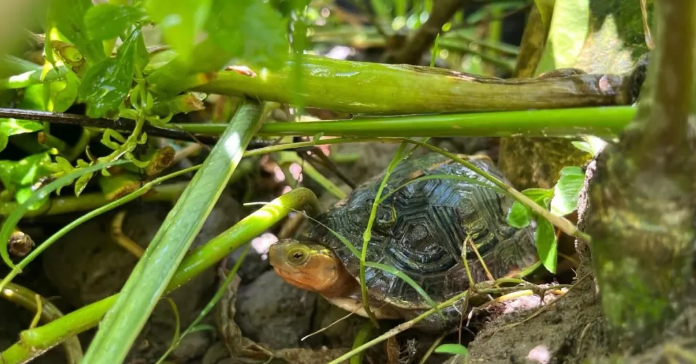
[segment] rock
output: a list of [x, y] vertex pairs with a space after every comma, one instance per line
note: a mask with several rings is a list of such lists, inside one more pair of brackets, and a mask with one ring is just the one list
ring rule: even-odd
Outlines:
[[300, 341], [302, 337], [310, 333], [312, 317], [317, 299], [317, 294], [296, 288], [286, 283], [273, 271], [267, 271], [250, 284], [240, 288], [237, 303], [237, 311], [235, 319], [245, 336], [271, 349], [292, 348], [307, 346]]

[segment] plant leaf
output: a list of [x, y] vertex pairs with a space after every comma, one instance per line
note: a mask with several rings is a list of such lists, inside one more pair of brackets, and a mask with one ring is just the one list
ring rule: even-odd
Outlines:
[[513, 227], [521, 229], [527, 227], [531, 223], [532, 219], [532, 215], [531, 210], [518, 201], [515, 201], [510, 209], [506, 218], [508, 224]]
[[570, 143], [578, 149], [586, 152], [594, 156], [594, 152], [592, 148], [588, 142], [582, 141], [573, 141]]
[[585, 175], [581, 167], [572, 166], [568, 167], [564, 167], [559, 174], [561, 175], [554, 189], [554, 196], [551, 202], [551, 212], [557, 215], [562, 216], [569, 214], [576, 210], [580, 191], [584, 183]]
[[547, 220], [543, 218], [539, 218], [537, 221], [537, 227], [535, 233], [536, 248], [540, 259], [547, 270], [552, 273], [556, 273], [557, 259], [557, 243], [554, 229], [552, 224]]
[[220, 0], [215, 0], [209, 21], [206, 26], [209, 36], [216, 44], [227, 52], [230, 57], [238, 57], [260, 66], [276, 69], [281, 66], [288, 56], [289, 45], [286, 32], [287, 21], [281, 17], [281, 14], [268, 3], [255, 0], [238, 0], [234, 1]]
[[[158, 23], [168, 44], [186, 61], [188, 61], [196, 43], [196, 39], [202, 31], [210, 13], [212, 3], [211, 0], [181, 0], [177, 1], [163, 0], [148, 0], [146, 6], [148, 13], [154, 22]], [[240, 0], [236, 0], [229, 3], [233, 3]]]
[[23, 120], [18, 120], [13, 118], [11, 119], [0, 119], [0, 151], [3, 151], [6, 147], [10, 136], [14, 135], [34, 132], [42, 130], [43, 128], [42, 124], [33, 121]]
[[[91, 39], [102, 40], [113, 39], [121, 35], [134, 23], [144, 19], [145, 15], [144, 11], [140, 8], [126, 5], [110, 4], [98, 4], [87, 11], [84, 20], [88, 34]], [[170, 3], [177, 4], [178, 0]]]
[[433, 351], [436, 353], [451, 354], [456, 355], [460, 355], [464, 356], [468, 355], [468, 351], [467, 348], [462, 345], [458, 344], [443, 344], [439, 346]]
[[147, 58], [143, 59], [144, 43], [140, 29], [132, 32], [119, 49], [116, 58], [109, 58], [102, 61], [88, 70], [81, 84], [79, 91], [80, 100], [87, 104], [87, 115], [93, 118], [104, 117], [109, 113], [117, 110], [127, 95], [131, 85], [135, 67], [144, 67], [147, 63]]
[[547, 208], [549, 203], [553, 197], [554, 189], [530, 188], [520, 192], [541, 206]]
[[52, 23], [60, 32], [64, 36], [77, 47], [80, 52], [85, 56], [90, 64], [95, 64], [106, 57], [101, 41], [88, 38], [85, 22], [85, 16], [90, 9], [94, 6], [91, 0], [54, 0], [51, 5], [49, 12], [49, 18]]
[[561, 68], [573, 67], [584, 45], [590, 29], [590, 17], [589, 0], [556, 0], [555, 3], [549, 31], [549, 35], [540, 60], [536, 70], [535, 75]]

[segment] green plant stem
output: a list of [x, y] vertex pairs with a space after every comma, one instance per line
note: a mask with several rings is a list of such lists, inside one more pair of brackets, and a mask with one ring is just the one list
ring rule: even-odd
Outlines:
[[[266, 124], [259, 131], [258, 135], [263, 136], [295, 135], [310, 136], [322, 133], [326, 136], [385, 137], [412, 137], [481, 136], [492, 137], [515, 136], [563, 137], [587, 134], [602, 137], [612, 137], [617, 135], [630, 121], [635, 114], [635, 108], [628, 106], [525, 111], [495, 112], [486, 113], [380, 117], [348, 120], [297, 122], [282, 122]], [[172, 129], [179, 128], [188, 132], [212, 135], [220, 135], [225, 125], [215, 124], [171, 124]]]
[[[39, 209], [27, 211], [22, 217], [27, 218], [63, 214], [96, 209], [110, 202], [100, 193], [83, 194], [79, 197], [57, 197], [50, 199], [48, 203]], [[280, 144], [244, 152], [244, 157], [251, 157], [286, 150], [319, 145], [327, 145], [345, 143], [380, 142], [385, 143], [400, 143], [403, 139], [389, 138], [338, 138], [334, 139], [324, 139], [316, 141]], [[173, 201], [181, 195], [188, 182], [179, 182], [170, 184], [154, 187], [151, 193], [142, 196], [143, 201]], [[7, 216], [19, 206], [13, 202], [0, 202], [0, 216]], [[236, 171], [229, 181], [235, 181], [249, 170]]]
[[94, 209], [64, 227], [50, 237], [37, 247], [26, 257], [16, 265], [13, 269], [0, 283], [0, 290], [19, 274], [29, 263], [35, 259], [44, 251], [66, 234], [83, 223], [93, 218], [120, 206], [137, 198], [147, 193], [156, 185], [167, 180], [192, 171], [196, 170], [201, 166], [196, 166], [184, 170], [178, 171], [150, 182], [146, 184], [139, 189], [121, 198]]
[[[55, 197], [50, 199], [47, 203], [37, 210], [29, 210], [22, 217], [27, 218], [42, 216], [58, 215], [95, 209], [110, 203], [102, 193], [92, 193], [82, 195], [78, 197], [71, 196], [67, 197]], [[188, 182], [174, 183], [161, 186], [152, 189], [153, 193], [143, 196], [143, 200], [148, 201], [173, 201], [182, 193]], [[14, 202], [0, 202], [0, 216], [7, 216], [17, 208], [18, 204]]]
[[77, 179], [86, 174], [118, 165], [126, 164], [127, 161], [120, 160], [106, 163], [99, 163], [75, 170], [38, 189], [24, 202], [16, 207], [7, 217], [3, 223], [0, 232], [0, 253], [6, 265], [14, 270], [16, 268], [9, 256], [7, 247], [11, 234], [14, 230], [17, 224], [27, 211], [35, 204], [45, 198], [51, 193], [58, 189], [70, 184]]
[[[265, 205], [210, 241], [200, 248], [189, 253], [178, 268], [166, 289], [166, 294], [180, 287], [234, 251], [286, 217], [290, 211], [305, 209], [312, 213], [316, 213], [320, 211], [319, 203], [314, 193], [305, 188], [298, 188], [279, 197]], [[60, 343], [66, 339], [96, 326], [110, 307], [114, 304], [119, 295], [116, 294], [81, 308], [45, 325], [36, 328], [23, 331], [20, 335], [20, 341], [0, 354], [1, 364], [14, 364], [23, 363], [38, 356], [44, 351]]]
[[[0, 295], [9, 301], [19, 305], [28, 310], [35, 313], [39, 310], [37, 303], [37, 297], [41, 304], [41, 318], [44, 323], [51, 322], [63, 316], [59, 309], [51, 302], [34, 292], [24, 287], [10, 283], [0, 290]], [[79, 364], [83, 356], [82, 348], [78, 338], [76, 336], [66, 339], [63, 345], [67, 363], [70, 364]]]
[[[344, 61], [304, 54], [302, 68], [304, 106], [328, 109], [341, 112], [391, 114], [498, 111], [621, 105], [632, 104], [629, 79], [623, 76], [586, 74], [561, 77], [507, 80], [488, 78], [441, 69], [427, 67]], [[289, 61], [278, 71], [263, 70], [246, 64], [256, 75], [251, 76], [231, 71], [222, 71], [211, 77], [196, 76], [178, 80], [181, 87], [209, 93], [237, 96], [245, 96], [283, 103], [292, 103], [294, 97], [286, 91], [293, 88], [294, 61]], [[608, 87], [599, 88], [595, 86], [600, 83]]]
[[228, 125], [227, 129], [213, 149], [203, 165], [193, 178], [165, 220], [143, 255], [136, 265], [124, 286], [116, 302], [104, 319], [85, 355], [84, 364], [106, 364], [124, 360], [130, 348], [137, 337], [182, 260], [240, 161], [248, 144], [262, 122], [263, 105], [256, 100], [246, 99]]

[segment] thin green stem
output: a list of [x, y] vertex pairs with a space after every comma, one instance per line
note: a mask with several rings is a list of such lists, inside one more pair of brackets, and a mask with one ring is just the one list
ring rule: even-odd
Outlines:
[[[635, 114], [635, 108], [628, 106], [609, 107], [498, 112], [482, 113], [378, 117], [343, 120], [271, 123], [263, 126], [259, 131], [258, 136], [311, 136], [321, 133], [326, 136], [361, 137], [419, 137], [423, 136], [438, 137], [468, 136], [493, 137], [525, 136], [530, 137], [568, 137], [586, 134], [602, 137], [614, 137], [631, 121]], [[193, 133], [220, 135], [225, 125], [215, 124], [170, 124], [171, 129], [178, 129]]]
[[[37, 210], [29, 210], [23, 216], [23, 218], [57, 215], [90, 210], [98, 208], [110, 203], [102, 193], [91, 193], [82, 195], [79, 197], [70, 196], [64, 197], [52, 197], [47, 203]], [[148, 201], [172, 201], [178, 197], [186, 186], [187, 182], [163, 185], [153, 189], [154, 193], [143, 196], [143, 200]], [[14, 202], [0, 202], [0, 216], [7, 216], [18, 208], [18, 204]]]
[[90, 220], [95, 217], [127, 203], [149, 192], [154, 186], [172, 178], [197, 170], [201, 166], [196, 166], [178, 171], [151, 181], [132, 193], [93, 210], [70, 223], [54, 234], [37, 247], [27, 256], [21, 261], [13, 269], [0, 283], [0, 290], [22, 271], [27, 265], [38, 257], [41, 253], [47, 249], [54, 243], [71, 231], [85, 222]]
[[[10, 301], [23, 307], [31, 312], [38, 312], [39, 308], [37, 304], [37, 296], [41, 305], [41, 318], [44, 323], [51, 322], [63, 316], [59, 309], [50, 301], [34, 292], [24, 287], [11, 283], [6, 285], [4, 289], [0, 289], [0, 296]], [[65, 340], [63, 344], [67, 363], [70, 364], [77, 364], [81, 361], [83, 354], [81, 345], [77, 337], [72, 337]]]

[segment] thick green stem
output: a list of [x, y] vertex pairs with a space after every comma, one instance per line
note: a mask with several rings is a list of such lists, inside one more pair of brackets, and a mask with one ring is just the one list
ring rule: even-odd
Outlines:
[[692, 1], [665, 0], [655, 2], [657, 29], [655, 36], [656, 49], [652, 53], [645, 84], [635, 121], [625, 129], [619, 144], [610, 144], [601, 155], [589, 189], [590, 209], [587, 215], [587, 231], [592, 237], [592, 254], [611, 340], [621, 348], [640, 350], [660, 341], [665, 331], [686, 304], [684, 297], [693, 291], [693, 244], [696, 234], [693, 224], [695, 218], [696, 188], [693, 177], [696, 173], [696, 157], [693, 135], [689, 129], [690, 108], [694, 103], [696, 47], [696, 3]]
[[[178, 268], [165, 291], [168, 293], [180, 287], [243, 245], [283, 219], [293, 210], [306, 210], [310, 215], [319, 211], [319, 204], [317, 198], [310, 190], [303, 188], [298, 188], [279, 197], [245, 218], [226, 231], [214, 238], [204, 246], [189, 253]], [[20, 341], [0, 354], [0, 362], [4, 364], [13, 364], [22, 363], [40, 355], [44, 351], [60, 343], [68, 338], [94, 327], [98, 324], [104, 315], [115, 302], [119, 295], [117, 294], [86, 306], [68, 314], [48, 324], [36, 328], [23, 331], [20, 336]]]
[[[635, 108], [628, 106], [617, 106], [612, 107], [548, 110], [497, 112], [469, 114], [455, 114], [362, 118], [349, 120], [298, 122], [282, 122], [266, 124], [259, 130], [258, 135], [263, 136], [295, 135], [304, 136], [313, 136], [321, 133], [326, 136], [420, 137], [484, 136], [488, 137], [511, 136], [565, 137], [586, 134], [602, 137], [614, 137], [627, 125], [635, 114]], [[213, 135], [218, 135], [223, 131], [225, 126], [220, 124], [171, 124], [172, 129], [180, 129], [188, 132]]]
[[[437, 68], [344, 61], [304, 54], [302, 68], [303, 90], [302, 95], [306, 106], [345, 112], [391, 114], [495, 111], [562, 108], [609, 105], [625, 105], [632, 102], [630, 95], [631, 83], [625, 76], [588, 74], [558, 77], [506, 80], [476, 76]], [[233, 70], [220, 72], [215, 75], [190, 77], [179, 81], [180, 86], [204, 92], [238, 96], [245, 95], [269, 101], [292, 103], [294, 62], [289, 60], [279, 71], [270, 71], [249, 65], [254, 74], [242, 74]]]

